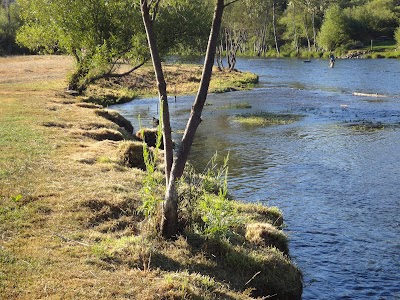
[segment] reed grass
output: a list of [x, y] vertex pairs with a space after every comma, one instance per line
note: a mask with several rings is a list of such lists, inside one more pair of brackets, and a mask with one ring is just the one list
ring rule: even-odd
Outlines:
[[219, 108], [222, 109], [250, 109], [252, 107], [250, 103], [246, 101], [247, 102], [231, 103], [230, 103]]
[[234, 121], [241, 124], [249, 126], [264, 126], [279, 125], [283, 125], [290, 124], [299, 120], [303, 117], [299, 115], [289, 114], [282, 114], [267, 112], [258, 112], [260, 113], [244, 114], [238, 115], [233, 118]]

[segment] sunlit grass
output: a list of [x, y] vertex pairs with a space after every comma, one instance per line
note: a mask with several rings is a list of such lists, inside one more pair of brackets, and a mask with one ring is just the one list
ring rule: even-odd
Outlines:
[[234, 121], [241, 124], [251, 126], [260, 126], [279, 125], [283, 125], [290, 124], [297, 121], [303, 117], [301, 115], [287, 114], [280, 114], [268, 112], [258, 112], [260, 113], [236, 115], [233, 119]]
[[[107, 80], [103, 79], [89, 86], [84, 95], [85, 100], [106, 106], [115, 103], [120, 103], [129, 101], [137, 97], [153, 97], [159, 94], [155, 82], [155, 76], [151, 65], [147, 64], [136, 71], [127, 77], [120, 79]], [[167, 92], [169, 96], [191, 95], [197, 94], [202, 73], [202, 66], [194, 64], [165, 64], [163, 67], [165, 78], [167, 85]], [[224, 71], [220, 71], [214, 67], [208, 93], [220, 93], [232, 91], [251, 89], [258, 83], [258, 76], [254, 73], [233, 71], [232, 72]]]
[[212, 79], [210, 83], [209, 92], [212, 93], [220, 93], [241, 90], [251, 89], [257, 84], [259, 79], [257, 75], [252, 73], [246, 72], [234, 72], [216, 71], [214, 70]]
[[248, 109], [252, 107], [249, 102], [241, 102], [237, 103], [230, 103], [219, 108], [222, 109]]
[[[143, 185], [144, 171], [124, 163], [127, 159], [121, 153], [121, 142], [108, 140], [99, 141], [85, 134], [97, 130], [118, 130], [121, 126], [97, 113], [98, 106], [80, 102], [81, 98], [74, 98], [64, 94], [66, 73], [73, 61], [64, 57], [35, 57], [0, 59], [0, 249], [0, 298], [25, 300], [50, 298], [81, 299], [97, 299], [134, 298], [139, 295], [144, 299], [164, 298], [169, 299], [205, 299], [216, 300], [224, 297], [234, 300], [255, 299], [250, 297], [252, 286], [266, 293], [288, 293], [301, 290], [301, 273], [282, 252], [274, 248], [277, 243], [259, 239], [259, 235], [270, 230], [252, 231], [250, 241], [245, 239], [244, 228], [237, 228], [237, 234], [229, 241], [217, 241], [192, 233], [167, 242], [159, 238], [149, 239], [143, 229], [143, 216], [138, 209], [141, 204], [140, 190]], [[255, 222], [268, 223], [278, 227], [282, 224], [282, 215], [278, 210], [247, 204], [238, 206], [239, 214]], [[255, 270], [263, 270], [250, 284], [245, 283], [255, 274]], [[23, 72], [24, 76], [14, 76], [16, 64]], [[274, 290], [264, 291], [267, 282]], [[187, 78], [195, 84], [197, 79]]]

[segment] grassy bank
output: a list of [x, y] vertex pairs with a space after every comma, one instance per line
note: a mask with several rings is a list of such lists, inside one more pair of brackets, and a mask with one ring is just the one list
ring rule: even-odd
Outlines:
[[132, 139], [129, 126], [120, 122], [117, 116], [93, 104], [84, 103], [82, 98], [73, 98], [63, 93], [66, 75], [72, 67], [72, 60], [66, 57], [42, 57], [0, 58], [0, 261], [0, 299], [239, 299], [251, 299], [263, 295], [271, 295], [273, 299], [295, 299], [301, 295], [301, 274], [287, 256], [287, 238], [282, 232], [282, 214], [278, 209], [232, 201], [229, 207], [241, 219], [231, 228], [234, 235], [229, 239], [215, 239], [194, 230], [185, 229], [176, 240], [167, 242], [149, 234], [143, 213], [138, 209], [142, 202], [141, 191], [146, 172], [135, 166], [135, 161], [126, 156], [127, 139]]
[[[147, 64], [128, 76], [121, 78], [102, 79], [95, 84], [89, 86], [85, 93], [84, 100], [106, 106], [111, 104], [129, 101], [137, 97], [149, 97], [158, 95], [155, 79], [154, 71], [151, 64]], [[167, 91], [169, 96], [176, 96], [186, 94], [196, 94], [201, 77], [202, 66], [193, 64], [164, 64], [163, 66], [167, 84]], [[233, 72], [220, 71], [215, 67], [209, 89], [209, 93], [219, 93], [223, 92], [248, 89], [254, 87], [258, 82], [258, 76], [252, 73], [235, 71]], [[120, 72], [126, 71], [127, 66], [121, 66]]]
[[[338, 48], [333, 51], [337, 58], [371, 58], [375, 59], [380, 58], [400, 58], [400, 49], [394, 40], [373, 40], [371, 45], [371, 41], [369, 41], [364, 44], [359, 43], [352, 45], [348, 45], [345, 47]], [[309, 51], [305, 48], [301, 48], [297, 51], [290, 48], [281, 50], [278, 56], [276, 50], [272, 49], [266, 52], [262, 57], [269, 58], [291, 58], [314, 59], [324, 58], [325, 59], [329, 59], [330, 51]], [[247, 52], [239, 55], [246, 57], [254, 57], [254, 52]]]

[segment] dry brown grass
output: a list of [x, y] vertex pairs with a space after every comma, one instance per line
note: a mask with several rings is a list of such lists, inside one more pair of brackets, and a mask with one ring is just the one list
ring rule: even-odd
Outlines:
[[289, 252], [287, 238], [282, 231], [278, 229], [274, 226], [268, 223], [249, 223], [246, 228], [246, 232], [245, 236], [247, 240], [257, 245], [269, 246], [278, 248], [281, 251], [286, 254]]
[[[94, 102], [106, 106], [110, 104], [128, 101], [139, 96], [155, 96], [159, 94], [155, 82], [155, 76], [151, 64], [148, 64], [128, 76], [121, 78], [102, 79], [95, 84], [89, 86], [85, 93], [85, 101]], [[202, 71], [202, 66], [193, 64], [164, 64], [163, 69], [167, 86], [167, 92], [169, 96], [177, 96], [197, 93]], [[209, 89], [209, 93], [217, 93], [236, 90], [242, 90], [252, 88], [258, 81], [258, 76], [250, 73], [234, 71], [235, 72], [219, 71], [214, 67], [212, 78]]]
[[[143, 233], [143, 216], [137, 211], [141, 201], [140, 192], [144, 171], [129, 167], [121, 161], [140, 148], [136, 145], [131, 149], [131, 142], [94, 138], [93, 132], [110, 132], [127, 137], [127, 132], [111, 119], [98, 114], [99, 106], [85, 104], [64, 94], [66, 73], [72, 68], [72, 61], [65, 57], [39, 56], [0, 58], [0, 299], [211, 299], [251, 299], [251, 288], [255, 287], [259, 294], [282, 292], [281, 299], [291, 299], [299, 290], [301, 274], [280, 251], [272, 248], [255, 248], [249, 243], [246, 247], [210, 241], [195, 235], [168, 242], [147, 238]], [[244, 213], [277, 221], [282, 215], [273, 216], [256, 207], [245, 205], [241, 208]], [[274, 288], [264, 284], [269, 273], [274, 276]], [[260, 269], [262, 274], [251, 279]], [[281, 291], [288, 285], [286, 294]]]

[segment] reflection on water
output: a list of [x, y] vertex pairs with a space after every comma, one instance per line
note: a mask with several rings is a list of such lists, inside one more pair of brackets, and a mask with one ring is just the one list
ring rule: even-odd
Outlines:
[[[296, 60], [240, 60], [238, 68], [247, 69], [260, 74], [261, 87], [252, 91], [210, 95], [202, 119], [189, 160], [201, 171], [216, 150], [223, 156], [230, 151], [230, 192], [238, 199], [280, 206], [284, 213], [291, 242], [290, 248], [292, 256], [304, 273], [305, 286], [303, 299], [400, 299], [400, 184], [400, 93], [397, 86], [400, 81], [400, 60], [370, 60], [338, 61], [334, 69], [328, 69], [326, 61], [316, 61], [306, 64]], [[300, 114], [305, 117], [300, 121], [289, 125], [262, 127], [243, 126], [230, 120], [232, 115], [244, 113], [254, 113], [262, 111]], [[157, 115], [157, 99], [144, 99], [113, 107], [132, 120], [137, 127], [137, 115], [141, 115], [144, 125], [151, 125], [152, 117]], [[188, 117], [193, 97], [178, 97], [177, 102], [171, 102], [172, 125], [175, 139], [179, 137]], [[346, 125], [364, 122], [384, 124], [383, 129], [371, 130], [356, 130]], [[223, 105], [244, 102], [251, 104], [252, 109], [220, 109]], [[384, 100], [352, 95], [353, 91], [388, 95]]]

